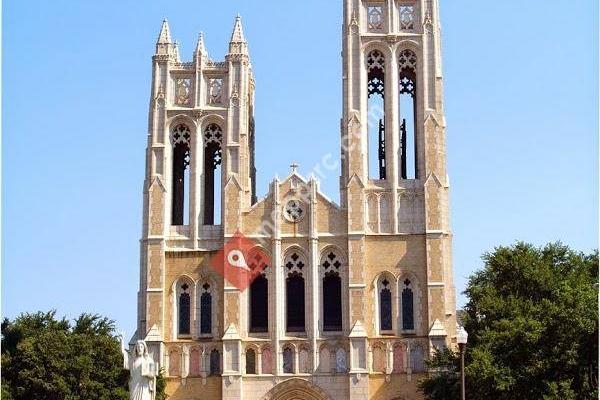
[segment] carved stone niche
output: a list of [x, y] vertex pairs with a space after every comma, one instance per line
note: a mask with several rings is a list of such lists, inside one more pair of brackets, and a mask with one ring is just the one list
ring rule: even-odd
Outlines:
[[357, 321], [354, 325], [349, 335], [350, 343], [350, 373], [361, 373], [367, 371], [367, 334], [361, 321]]

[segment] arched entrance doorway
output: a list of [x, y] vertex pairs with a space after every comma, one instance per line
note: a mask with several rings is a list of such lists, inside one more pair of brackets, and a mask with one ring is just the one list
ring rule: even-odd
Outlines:
[[304, 379], [296, 378], [292, 378], [281, 383], [276, 386], [267, 393], [263, 399], [264, 400], [330, 400], [329, 398], [323, 390]]

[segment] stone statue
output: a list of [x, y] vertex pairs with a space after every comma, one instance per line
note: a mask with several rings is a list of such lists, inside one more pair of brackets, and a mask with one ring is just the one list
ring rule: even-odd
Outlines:
[[156, 396], [156, 367], [154, 362], [148, 353], [148, 349], [146, 343], [142, 340], [137, 340], [134, 350], [134, 357], [130, 358], [130, 354], [125, 348], [122, 334], [120, 338], [122, 352], [124, 359], [124, 368], [130, 371], [129, 387], [130, 395], [130, 400], [154, 400]]
[[346, 353], [344, 349], [340, 348], [338, 348], [336, 352], [336, 372], [341, 373], [345, 373], [347, 369], [346, 364]]

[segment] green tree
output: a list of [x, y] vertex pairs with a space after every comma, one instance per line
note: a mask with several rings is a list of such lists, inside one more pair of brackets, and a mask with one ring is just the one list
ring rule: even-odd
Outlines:
[[2, 324], [2, 399], [21, 400], [41, 399], [48, 400], [128, 400], [127, 382], [129, 373], [122, 368], [122, 358], [119, 343], [115, 336], [114, 322], [96, 315], [83, 314], [71, 324], [67, 319], [56, 319], [56, 311], [45, 313], [23, 314], [12, 321], [5, 320]]
[[[469, 334], [469, 344], [467, 348], [467, 397], [472, 400], [505, 400], [538, 399], [585, 400], [598, 399], [598, 251], [588, 255], [576, 252], [559, 243], [552, 244], [539, 248], [522, 242], [510, 247], [500, 247], [483, 256], [485, 267], [471, 277], [466, 292], [468, 302], [465, 308], [464, 324]], [[458, 356], [450, 352], [432, 357], [430, 366], [435, 372], [419, 385], [429, 400], [458, 399], [458, 392], [454, 390], [443, 393], [443, 386], [458, 388], [457, 376]]]
[[166, 393], [166, 380], [164, 374], [164, 370], [161, 368], [157, 377], [156, 386], [156, 400], [167, 400], [169, 396]]
[[426, 394], [429, 400], [439, 400], [460, 399], [460, 383], [459, 379], [460, 367], [460, 360], [457, 354], [446, 348], [442, 350], [437, 350], [431, 358], [426, 363], [429, 370], [431, 372], [429, 378], [419, 382], [419, 387], [422, 392]]

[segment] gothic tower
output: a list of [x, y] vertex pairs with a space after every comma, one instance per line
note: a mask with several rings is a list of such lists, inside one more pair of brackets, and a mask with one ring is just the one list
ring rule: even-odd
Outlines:
[[[181, 62], [177, 43], [172, 40], [168, 23], [164, 20], [156, 45], [153, 66], [145, 181], [144, 186], [144, 220], [141, 244], [141, 289], [139, 293], [138, 332], [143, 334], [155, 326], [160, 332], [165, 325], [167, 297], [169, 288], [165, 287], [165, 275], [169, 273], [167, 259], [178, 252], [190, 251], [207, 252], [214, 251], [222, 247], [225, 224], [221, 222], [229, 208], [248, 208], [255, 200], [254, 135], [254, 81], [240, 16], [237, 16], [225, 61], [216, 63], [209, 57], [204, 45], [204, 36], [200, 33], [192, 62]], [[232, 186], [236, 190], [228, 190], [230, 197], [221, 195]], [[235, 231], [235, 220], [228, 228]]]
[[[456, 331], [455, 298], [451, 261], [451, 235], [449, 221], [449, 182], [446, 170], [445, 123], [443, 105], [439, 10], [438, 0], [403, 1], [385, 0], [345, 0], [343, 53], [344, 95], [342, 127], [342, 156], [341, 199], [348, 212], [348, 242], [350, 277], [351, 321], [368, 321], [371, 310], [375, 310], [375, 323], [367, 325], [366, 336], [396, 335], [407, 337], [428, 337], [428, 348], [453, 343]], [[351, 338], [354, 350], [361, 352], [367, 341]], [[369, 369], [366, 362], [359, 362], [355, 370], [358, 375]], [[385, 317], [382, 306], [391, 307], [391, 319]], [[371, 282], [376, 290], [375, 297], [368, 294]], [[406, 304], [410, 299], [413, 310]], [[381, 260], [391, 256], [392, 260]]]
[[[447, 175], [438, 0], [344, 0], [343, 41], [343, 114], [341, 122], [341, 150], [340, 205], [336, 204], [320, 191], [316, 177], [303, 178], [293, 164], [289, 177], [272, 179], [265, 197], [257, 199], [254, 157], [254, 83], [248, 45], [239, 15], [236, 19], [224, 62], [210, 59], [201, 33], [191, 62], [182, 62], [167, 22], [163, 22], [154, 53], [147, 150], [136, 339], [145, 339], [156, 362], [164, 369], [170, 399], [380, 399], [420, 399], [416, 384], [426, 371], [424, 361], [435, 347], [455, 346], [456, 324], [449, 216], [449, 183]], [[242, 234], [247, 245], [242, 254], [249, 267], [266, 266], [247, 287], [241, 287], [223, 273], [227, 263], [214, 264], [225, 247]]]

